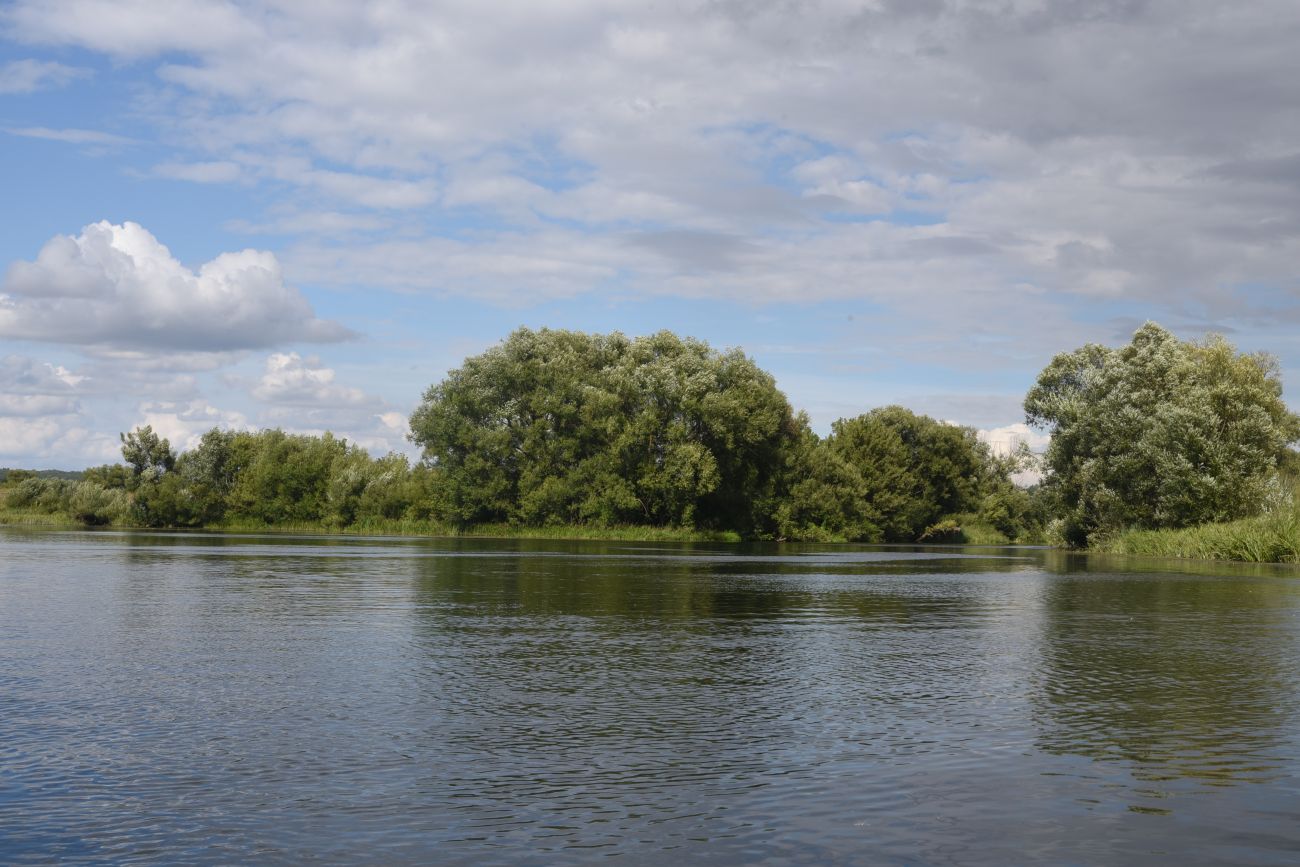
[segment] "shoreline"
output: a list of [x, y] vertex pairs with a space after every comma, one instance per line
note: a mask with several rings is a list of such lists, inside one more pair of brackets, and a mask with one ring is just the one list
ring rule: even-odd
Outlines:
[[368, 522], [341, 527], [312, 522], [278, 524], [272, 525], [240, 523], [161, 528], [125, 523], [88, 524], [63, 515], [7, 511], [0, 511], [0, 526], [44, 527], [54, 529], [101, 530], [167, 532], [196, 532], [246, 534], [295, 534], [333, 536], [382, 536], [420, 538], [544, 539], [584, 541], [645, 541], [737, 543], [746, 541], [733, 531], [706, 531], [667, 527], [635, 526], [597, 528], [578, 525], [561, 525], [537, 527], [497, 524], [474, 525], [463, 528], [427, 522], [407, 521]]
[[[118, 523], [90, 525], [62, 515], [7, 511], [0, 511], [0, 527], [24, 527], [72, 530], [146, 531], [150, 532], [308, 535], [334, 537], [364, 537], [581, 541], [590, 542], [662, 542], [740, 544], [748, 541], [732, 531], [702, 531], [677, 528], [636, 526], [599, 528], [577, 525], [533, 527], [499, 524], [478, 525], [462, 528], [416, 521], [371, 522], [345, 527], [334, 527], [312, 522], [270, 525], [244, 523], [175, 528], [160, 528]], [[1008, 542], [891, 542], [868, 543], [839, 539], [805, 540], [757, 540], [775, 543], [963, 548], [1016, 547], [1043, 548], [1059, 553], [1174, 561], [1188, 563], [1300, 565], [1299, 558], [1284, 553], [1281, 559], [1265, 559], [1266, 550], [1253, 549], [1255, 556], [1248, 559], [1217, 555], [1201, 556], [1165, 552], [1195, 550], [1178, 543], [1230, 525], [1211, 525], [1172, 531], [1128, 531], [1092, 548], [1076, 549]], [[1163, 546], [1150, 544], [1151, 538], [1172, 538]], [[1131, 538], [1146, 540], [1146, 547], [1128, 543]]]

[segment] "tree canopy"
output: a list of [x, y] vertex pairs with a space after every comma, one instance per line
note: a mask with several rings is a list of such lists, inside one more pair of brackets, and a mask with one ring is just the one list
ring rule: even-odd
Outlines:
[[411, 420], [412, 438], [441, 472], [451, 518], [458, 522], [651, 524], [757, 532], [771, 508], [789, 444], [799, 435], [791, 408], [771, 377], [739, 351], [717, 352], [704, 343], [665, 332], [641, 338], [545, 329], [519, 329], [496, 347], [470, 359], [428, 390]]
[[1081, 546], [1093, 535], [1125, 528], [1173, 528], [1243, 517], [1259, 511], [1290, 446], [1300, 435], [1300, 421], [1284, 406], [1277, 362], [1263, 354], [1239, 354], [1224, 338], [1214, 335], [1201, 342], [1184, 341], [1150, 322], [1136, 332], [1130, 344], [1117, 350], [1093, 344], [1056, 356], [1041, 373], [1024, 401], [1027, 422], [1053, 434], [1045, 456], [1047, 483], [1057, 498], [1066, 541]]

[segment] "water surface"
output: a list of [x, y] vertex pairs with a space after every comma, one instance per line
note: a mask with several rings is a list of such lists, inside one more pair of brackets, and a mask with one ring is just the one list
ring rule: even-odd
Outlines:
[[1300, 585], [1295, 568], [1210, 566], [1088, 558], [1030, 549], [901, 549], [63, 532], [0, 528], [0, 862], [527, 864], [608, 863], [812, 864], [1199, 863], [1292, 864], [1300, 850]]

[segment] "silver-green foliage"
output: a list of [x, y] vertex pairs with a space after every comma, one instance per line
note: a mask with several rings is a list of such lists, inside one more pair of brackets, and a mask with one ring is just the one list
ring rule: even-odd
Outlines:
[[736, 530], [746, 534], [761, 533], [775, 495], [787, 448], [797, 433], [790, 406], [770, 376], [739, 351], [720, 353], [700, 342], [664, 332], [641, 338], [552, 330], [519, 329], [500, 345], [470, 359], [429, 390], [411, 420], [412, 436], [442, 475], [447, 499], [447, 518], [454, 523], [508, 522], [529, 525], [568, 523], [605, 525], [634, 524]]
[[1239, 354], [1224, 338], [1214, 335], [1201, 342], [1182, 341], [1158, 325], [1148, 323], [1136, 332], [1130, 344], [1117, 349], [1091, 344], [1055, 357], [1043, 371], [1024, 401], [1027, 423], [1053, 432], [1045, 458], [1047, 481], [1057, 500], [1065, 541], [1079, 546], [1090, 538], [1126, 528], [1174, 528], [1257, 515], [1289, 447], [1300, 435], [1300, 420], [1284, 406], [1277, 362], [1263, 354]]

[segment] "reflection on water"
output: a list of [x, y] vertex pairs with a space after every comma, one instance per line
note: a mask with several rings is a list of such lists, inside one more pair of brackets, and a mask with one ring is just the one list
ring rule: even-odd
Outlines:
[[1131, 764], [1137, 778], [1151, 782], [1146, 793], [1167, 797], [1167, 783], [1189, 777], [1210, 786], [1279, 780], [1286, 765], [1288, 722], [1296, 717], [1295, 587], [1290, 581], [1250, 582], [1223, 580], [1123, 580], [1123, 576], [1066, 577], [1051, 584], [1044, 595], [1041, 691], [1036, 694], [1041, 748]]
[[1297, 636], [1300, 596], [1295, 570], [1128, 562], [1022, 549], [894, 549], [317, 538], [0, 531], [0, 861], [585, 863], [610, 857], [640, 865], [681, 857], [708, 863], [1141, 863], [1165, 856], [1186, 863], [1289, 863], [1300, 844]]

